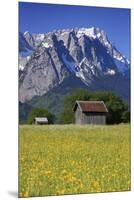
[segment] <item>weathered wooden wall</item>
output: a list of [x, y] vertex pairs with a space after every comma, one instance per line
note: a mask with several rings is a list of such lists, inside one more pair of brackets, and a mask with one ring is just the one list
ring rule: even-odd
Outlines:
[[106, 117], [105, 113], [85, 113], [80, 110], [78, 106], [75, 112], [75, 123], [78, 124], [106, 124]]
[[75, 123], [78, 124], [82, 124], [83, 122], [83, 114], [80, 110], [78, 106], [75, 112]]
[[106, 124], [106, 117], [104, 113], [83, 113], [83, 123], [90, 124]]

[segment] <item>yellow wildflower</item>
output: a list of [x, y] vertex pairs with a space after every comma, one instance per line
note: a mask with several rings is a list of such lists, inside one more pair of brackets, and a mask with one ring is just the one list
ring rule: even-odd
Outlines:
[[28, 197], [29, 195], [27, 190], [23, 195], [23, 197]]

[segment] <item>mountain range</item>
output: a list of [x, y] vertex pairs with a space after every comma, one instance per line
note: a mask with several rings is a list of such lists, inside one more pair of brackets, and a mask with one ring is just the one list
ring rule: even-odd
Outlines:
[[[125, 101], [129, 103], [130, 79], [130, 62], [112, 43], [109, 39], [105, 31], [99, 28], [92, 27], [90, 28], [79, 28], [59, 30], [43, 34], [30, 34], [29, 32], [19, 33], [19, 100], [21, 105], [25, 103], [31, 106], [41, 106], [42, 101], [47, 102], [43, 106], [51, 107], [51, 111], [55, 110], [55, 101], [59, 102], [60, 99], [71, 91], [78, 88], [85, 88], [91, 91], [113, 91]], [[51, 105], [45, 100], [49, 101], [48, 97], [55, 97], [53, 106], [50, 99]]]

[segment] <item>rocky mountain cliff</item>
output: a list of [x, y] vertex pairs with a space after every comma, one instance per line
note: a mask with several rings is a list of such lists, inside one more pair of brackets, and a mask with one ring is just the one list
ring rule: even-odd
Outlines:
[[36, 96], [41, 96], [46, 94], [52, 90], [63, 85], [66, 85], [65, 91], [68, 85], [63, 82], [69, 82], [70, 76], [72, 81], [72, 85], [69, 83], [69, 88], [74, 87], [74, 82], [79, 82], [78, 87], [83, 86], [81, 87], [89, 88], [89, 90], [110, 90], [115, 92], [124, 99], [128, 102], [129, 96], [129, 85], [130, 63], [116, 48], [109, 40], [107, 35], [102, 29], [91, 27], [93, 28], [78, 28], [54, 31], [46, 34], [30, 34], [29, 32], [21, 33], [19, 35], [19, 99], [21, 103], [26, 102], [30, 100]]

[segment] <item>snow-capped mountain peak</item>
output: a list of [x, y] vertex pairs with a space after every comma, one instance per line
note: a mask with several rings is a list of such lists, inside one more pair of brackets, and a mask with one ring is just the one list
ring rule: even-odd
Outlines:
[[124, 80], [129, 75], [130, 67], [130, 63], [116, 48], [109, 39], [105, 31], [99, 28], [92, 27], [90, 28], [78, 28], [59, 30], [47, 33], [47, 34], [42, 33], [40, 34], [31, 34], [27, 31], [24, 33], [20, 33], [19, 39], [20, 45], [20, 62], [19, 60], [20, 68], [20, 101], [24, 102], [25, 101], [29, 100], [36, 95], [40, 96], [46, 93], [53, 88], [62, 83], [64, 79], [72, 75], [79, 79], [83, 83], [88, 87], [93, 83], [97, 79], [101, 79], [105, 80], [108, 77], [120, 77]]
[[28, 33], [28, 35], [31, 34], [27, 31], [25, 31], [24, 34], [25, 37]]
[[95, 28], [93, 27], [91, 28], [83, 28], [79, 29], [76, 36], [79, 38], [84, 35], [85, 35], [94, 39], [98, 36], [97, 35], [95, 32]]

